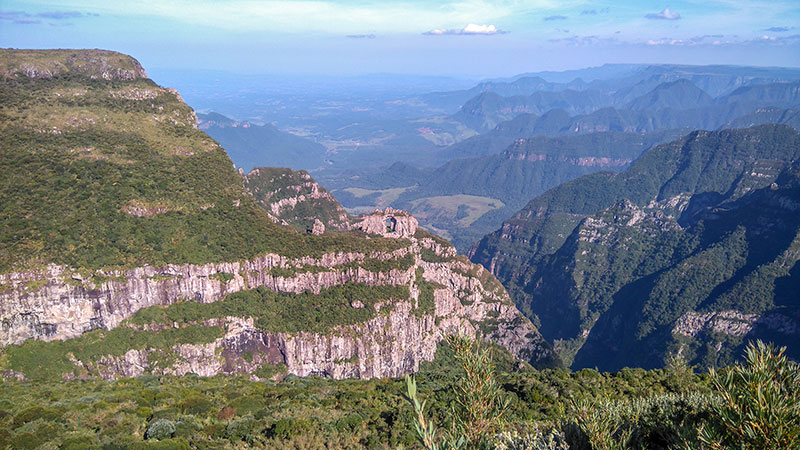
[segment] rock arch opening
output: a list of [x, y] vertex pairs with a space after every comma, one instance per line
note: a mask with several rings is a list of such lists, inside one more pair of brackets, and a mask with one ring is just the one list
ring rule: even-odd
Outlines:
[[385, 220], [386, 231], [387, 230], [388, 232], [392, 232], [396, 231], [397, 221], [394, 217], [390, 217]]

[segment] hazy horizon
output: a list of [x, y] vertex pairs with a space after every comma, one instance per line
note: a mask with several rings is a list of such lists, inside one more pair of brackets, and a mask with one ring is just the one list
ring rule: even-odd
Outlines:
[[524, 72], [559, 71], [598, 66], [608, 63], [677, 64], [729, 64], [753, 66], [800, 67], [800, 7], [793, 1], [759, 2], [724, 0], [705, 2], [592, 2], [584, 1], [552, 2], [548, 0], [490, 2], [474, 0], [434, 2], [408, 1], [288, 1], [179, 1], [162, 3], [151, 1], [119, 3], [90, 0], [45, 1], [9, 0], [0, 9], [0, 46], [22, 48], [102, 48], [134, 55], [148, 70], [163, 71], [190, 70], [221, 70], [237, 74], [328, 75], [402, 74], [479, 79], [511, 76]]

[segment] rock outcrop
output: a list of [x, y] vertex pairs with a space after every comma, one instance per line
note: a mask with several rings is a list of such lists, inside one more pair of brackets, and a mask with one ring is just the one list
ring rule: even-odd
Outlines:
[[299, 230], [320, 234], [326, 229], [339, 230], [351, 229], [351, 218], [330, 192], [320, 185], [305, 171], [295, 171], [284, 168], [258, 167], [243, 176], [245, 187], [253, 196], [261, 207], [265, 209], [275, 222], [291, 226]]
[[355, 228], [370, 234], [378, 235], [386, 237], [405, 238], [413, 236], [418, 228], [418, 221], [412, 216], [408, 212], [387, 207], [384, 211], [377, 210], [370, 214], [359, 216], [358, 221], [355, 225]]

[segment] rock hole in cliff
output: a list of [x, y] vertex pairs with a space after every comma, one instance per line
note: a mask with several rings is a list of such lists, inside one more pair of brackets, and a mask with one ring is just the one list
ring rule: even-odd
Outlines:
[[386, 230], [389, 232], [394, 232], [396, 229], [397, 221], [394, 217], [390, 217], [385, 220]]

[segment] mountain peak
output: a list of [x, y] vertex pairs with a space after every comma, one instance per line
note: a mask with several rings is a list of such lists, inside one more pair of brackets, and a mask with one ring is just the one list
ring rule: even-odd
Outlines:
[[678, 109], [688, 109], [711, 105], [715, 100], [704, 91], [695, 85], [690, 80], [684, 79], [677, 79], [679, 80], [661, 83], [649, 92], [635, 99], [628, 104], [628, 108], [635, 110], [655, 110], [667, 108]]

